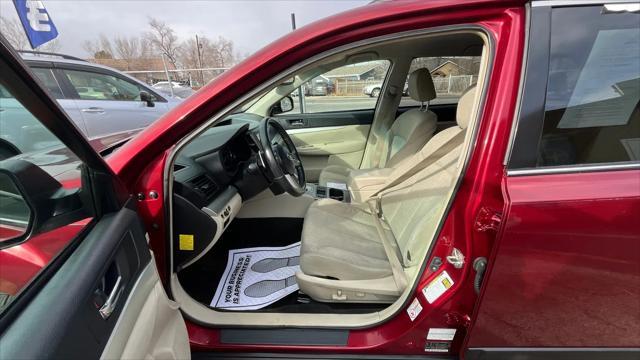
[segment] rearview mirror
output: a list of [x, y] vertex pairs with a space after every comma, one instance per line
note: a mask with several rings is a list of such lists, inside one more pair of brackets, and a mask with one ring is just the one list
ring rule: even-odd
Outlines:
[[146, 102], [146, 106], [149, 107], [153, 107], [155, 106], [154, 99], [152, 95], [145, 91], [140, 91], [140, 97], [141, 101]]
[[291, 77], [284, 80], [279, 84], [279, 86], [284, 85], [293, 85], [295, 82], [295, 77]]
[[283, 98], [280, 101], [273, 105], [272, 109], [271, 110], [271, 115], [275, 115], [285, 113], [293, 110], [294, 108], [294, 104], [293, 100], [291, 96], [287, 96]]

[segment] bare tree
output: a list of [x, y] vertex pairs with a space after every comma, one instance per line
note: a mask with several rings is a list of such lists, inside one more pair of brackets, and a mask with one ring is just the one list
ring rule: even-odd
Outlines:
[[198, 50], [196, 44], [195, 39], [188, 39], [181, 44], [179, 56], [180, 63], [184, 66], [189, 68], [193, 68], [201, 66], [203, 67], [227, 67], [235, 63], [236, 57], [234, 50], [234, 45], [232, 41], [220, 36], [215, 42], [204, 36], [199, 37], [200, 53], [202, 64], [199, 64], [198, 55]]
[[91, 41], [89, 40], [83, 42], [82, 46], [85, 51], [91, 56], [95, 58], [113, 58], [114, 53], [113, 48], [111, 42], [107, 36], [103, 34], [101, 34], [98, 40]]
[[61, 45], [58, 39], [54, 39], [40, 46], [36, 49], [38, 51], [56, 53], [60, 51], [61, 47]]
[[[30, 44], [24, 32], [22, 25], [18, 19], [9, 19], [5, 17], [0, 17], [0, 31], [7, 39], [16, 50], [31, 50]], [[54, 39], [36, 48], [35, 50], [45, 52], [59, 52], [61, 45], [58, 39]]]
[[[217, 40], [213, 41], [205, 36], [199, 36], [198, 42], [200, 46], [200, 60], [198, 57], [198, 48], [195, 39], [195, 37], [182, 42], [180, 48], [178, 60], [183, 67], [188, 68], [216, 68], [227, 67], [235, 63], [234, 46], [232, 41], [220, 36]], [[206, 71], [201, 70], [195, 74], [191, 74], [205, 83], [209, 81], [214, 77], [220, 73], [216, 71]]]
[[0, 19], [0, 31], [14, 48], [17, 50], [25, 50], [30, 49], [30, 45], [24, 33], [21, 23], [16, 19], [11, 19], [1, 16]]
[[161, 53], [165, 55], [170, 63], [177, 67], [179, 47], [179, 40], [173, 29], [164, 22], [154, 18], [149, 18], [149, 26], [151, 27], [151, 31], [147, 33], [147, 37], [153, 46], [155, 46]]
[[234, 55], [234, 45], [232, 41], [223, 37], [219, 36], [217, 40], [213, 45], [213, 59], [215, 67], [227, 67], [231, 65], [235, 62]]

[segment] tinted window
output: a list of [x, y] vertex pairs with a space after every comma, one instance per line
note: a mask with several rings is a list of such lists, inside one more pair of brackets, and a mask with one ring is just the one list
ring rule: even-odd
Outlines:
[[[38, 216], [38, 222], [42, 224], [55, 217], [61, 219], [81, 217], [75, 214], [90, 214], [89, 207], [83, 208], [84, 204], [71, 202], [48, 212], [42, 209], [37, 213], [33, 212], [23, 191], [18, 189], [15, 182], [5, 172], [13, 160], [35, 165], [55, 179], [60, 185], [59, 195], [64, 196], [82, 190], [81, 171], [81, 162], [56, 136], [52, 134], [28, 108], [22, 104], [6, 86], [4, 74], [0, 73], [0, 169], [0, 199], [0, 316], [4, 311], [38, 275], [67, 245], [84, 227], [90, 219], [59, 227], [55, 221], [50, 222], [50, 227], [40, 226], [36, 231], [33, 227], [34, 219]], [[33, 198], [50, 195], [43, 193], [29, 193]], [[41, 173], [33, 172], [34, 176], [41, 177]], [[38, 177], [34, 182], [41, 184]]]
[[640, 161], [640, 13], [613, 12], [603, 6], [559, 8], [552, 10], [549, 69], [543, 129], [538, 152], [538, 166], [548, 166], [633, 161]]
[[110, 75], [83, 71], [71, 70], [64, 70], [65, 74], [79, 95], [80, 99], [87, 100], [108, 100], [131, 101], [140, 101], [140, 92], [142, 89], [136, 84]]
[[62, 91], [58, 83], [51, 70], [52, 69], [40, 68], [31, 68], [34, 73], [54, 98], [59, 99], [64, 98]]
[[6, 158], [8, 154], [13, 154], [14, 152], [27, 153], [63, 146], [61, 142], [46, 128], [0, 83], [0, 161]]
[[408, 78], [413, 71], [423, 68], [430, 70], [437, 96], [429, 104], [456, 104], [461, 94], [470, 86], [477, 83], [481, 57], [479, 56], [458, 56], [454, 57], [423, 57], [414, 59], [411, 64], [408, 77], [403, 90], [403, 97], [399, 106], [420, 106], [420, 103], [410, 98], [408, 88]]

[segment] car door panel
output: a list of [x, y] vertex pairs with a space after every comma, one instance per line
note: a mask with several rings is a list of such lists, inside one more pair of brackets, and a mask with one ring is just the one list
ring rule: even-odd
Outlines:
[[64, 110], [68, 116], [73, 122], [83, 133], [87, 134], [88, 132], [83, 115], [75, 99], [57, 99], [57, 101]]
[[301, 160], [304, 164], [305, 172], [308, 181], [317, 181], [322, 169], [329, 165], [345, 165], [352, 168], [358, 168], [363, 155], [370, 127], [369, 125], [346, 125], [348, 126], [327, 127], [312, 129], [297, 129], [288, 131], [299, 153]]
[[[135, 210], [125, 207], [116, 213], [104, 216], [90, 231], [62, 266], [5, 332], [0, 340], [0, 347], [4, 358], [38, 358], [44, 355], [56, 358], [99, 358], [109, 343], [106, 354], [115, 354], [118, 347], [127, 348], [121, 344], [133, 334], [140, 333], [139, 327], [146, 325], [147, 329], [154, 323], [148, 321], [148, 312], [167, 314], [159, 295], [154, 295], [157, 301], [149, 302], [149, 296], [143, 298], [141, 294], [151, 271], [153, 283], [159, 281], [146, 240], [142, 224]], [[101, 304], [97, 303], [100, 291], [107, 293], [118, 291], [112, 313], [104, 319], [100, 312]], [[131, 321], [131, 310], [123, 312], [126, 303], [129, 310], [132, 300], [144, 299], [143, 311], [137, 313], [137, 320], [144, 320], [142, 324], [134, 326], [127, 335], [125, 323]], [[187, 341], [185, 324], [181, 321], [183, 340]], [[156, 327], [166, 326], [166, 321], [157, 323]], [[116, 289], [117, 281], [113, 281], [114, 277], [122, 279]], [[180, 321], [173, 321], [180, 325], [181, 315], [175, 311]], [[130, 318], [122, 320], [125, 314]]]
[[169, 300], [161, 283], [154, 261], [150, 261], [143, 270], [123, 308], [121, 317], [100, 358], [107, 359], [123, 358], [134, 359], [150, 358], [181, 359], [189, 357], [189, 344], [187, 331], [177, 303]]
[[164, 109], [164, 104], [159, 104], [155, 107], [148, 107], [143, 101], [122, 101], [100, 100], [86, 100], [78, 99], [77, 102], [85, 122], [88, 136], [90, 138], [135, 129], [144, 128], [160, 116]]
[[357, 168], [361, 163], [374, 114], [374, 110], [355, 110], [357, 111], [313, 113], [280, 115], [276, 118], [287, 131], [297, 148], [304, 166], [307, 181], [317, 182], [321, 171], [328, 165], [342, 165], [352, 168]]

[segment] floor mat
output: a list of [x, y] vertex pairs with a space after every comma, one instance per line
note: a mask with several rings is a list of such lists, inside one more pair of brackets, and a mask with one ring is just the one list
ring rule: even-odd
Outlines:
[[295, 277], [295, 272], [299, 270], [300, 242], [281, 247], [259, 247], [229, 250], [226, 268], [219, 282], [214, 296], [209, 305], [219, 309], [234, 310], [254, 310], [263, 308], [297, 291], [298, 287]]

